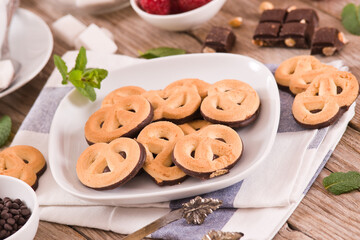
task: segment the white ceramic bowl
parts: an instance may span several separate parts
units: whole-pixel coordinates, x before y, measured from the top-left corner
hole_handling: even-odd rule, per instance
[[[130,0],[130,4],[134,10],[139,16],[152,25],[164,30],[173,31],[182,31],[189,30],[211,19],[219,11],[226,1],[227,0],[213,0],[205,5],[190,11],[178,14],[164,15],[149,14],[141,9],[136,2],[136,0]]]
[[[11,177],[2,175],[0,175],[0,198],[8,197],[14,200],[14,199],[18,198],[24,202],[31,211],[31,216],[22,228],[21,228],[15,233],[7,238],[5,240],[29,240],[34,239],[36,233],[38,228],[39,222],[39,206],[37,200],[36,194],[30,186],[24,182],[16,178]]]

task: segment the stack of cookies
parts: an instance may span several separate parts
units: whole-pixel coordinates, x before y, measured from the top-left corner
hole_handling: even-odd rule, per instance
[[[182,79],[172,83],[161,90],[153,90],[147,91],[137,86],[128,86],[117,89],[106,96],[102,103],[101,108],[91,115],[85,126],[85,137],[90,146],[82,153],[78,160],[76,169],[79,180],[86,186],[97,190],[112,189],[125,183],[135,176],[142,167],[159,186],[179,184],[189,176],[203,179],[207,179],[226,174],[240,160],[243,150],[243,144],[241,138],[233,128],[245,127],[255,121],[259,114],[260,98],[254,89],[249,85],[238,80],[226,79],[211,85],[199,79]]]
[[[288,88],[295,97],[292,108],[292,112],[295,119],[300,125],[310,129],[327,127],[338,120],[342,115],[356,99],[359,93],[359,84],[355,76],[349,72],[339,71],[335,68],[322,63],[313,56],[299,56],[288,59],[280,64],[275,73],[276,80],[280,88]]]

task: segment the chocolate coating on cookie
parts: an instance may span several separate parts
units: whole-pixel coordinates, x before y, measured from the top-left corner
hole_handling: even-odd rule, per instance
[[[114,105],[100,109],[91,115],[85,125],[85,137],[89,143],[109,142],[120,137],[134,137],[141,129],[152,121],[153,117],[153,110],[151,105],[143,96],[137,95],[125,97]]]
[[[76,168],[77,175],[82,184],[90,188],[97,190],[104,190],[113,189],[124,184],[134,177],[135,177],[144,164],[146,154],[143,145],[130,138],[118,138],[108,144],[106,143],[97,143],[87,148],[79,157]]]
[[[203,101],[200,108],[201,113],[205,120],[217,124],[219,123],[236,128],[239,127],[243,127],[255,121],[259,113],[260,99],[256,91],[248,84],[237,80],[227,79],[215,83],[209,88],[207,97]]]
[[[337,120],[342,114],[356,99],[359,93],[359,84],[355,76],[347,72],[337,71],[327,72],[316,77],[306,91],[299,94],[295,97],[292,108],[293,115],[296,121],[302,125],[309,128],[318,128],[328,126]]]
[[[160,121],[152,123],[147,126],[142,130],[137,138],[138,141],[143,144],[146,150],[146,160],[143,168],[150,176],[159,186],[172,185],[180,183],[186,179],[186,175],[183,171],[173,164],[171,154],[176,143],[180,139],[185,136],[180,127],[170,122],[164,121]]]
[[[0,174],[15,177],[25,182],[30,185],[35,191],[38,185],[38,179],[41,175],[46,169],[46,163],[45,159],[39,150],[33,147],[25,145],[18,145],[16,146],[10,147],[0,152]],[[4,168],[1,166],[7,166]]]
[[[243,143],[236,131],[229,127],[222,125],[209,125],[201,130],[185,136],[176,143],[173,153],[173,162],[186,173],[191,176],[203,179],[207,179],[219,176],[228,173],[231,168],[240,160],[243,150]]]

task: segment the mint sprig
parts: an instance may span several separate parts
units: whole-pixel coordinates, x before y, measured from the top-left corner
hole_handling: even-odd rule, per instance
[[[175,55],[185,54],[186,52],[185,50],[177,48],[164,47],[160,47],[158,48],[154,48],[150,49],[145,52],[138,51],[139,55],[140,58],[151,59],[155,58],[168,56]]]
[[[63,60],[60,56],[54,54],[54,63],[61,75],[63,79],[61,83],[65,85],[69,83],[68,82],[72,83],[77,90],[84,96],[88,98],[92,101],[96,101],[96,94],[94,88],[100,89],[101,85],[101,81],[105,79],[108,75],[108,71],[104,69],[96,68],[86,68],[87,62],[86,51],[84,47],[81,47],[77,56],[75,66],[69,73],[68,68]]]
[[[343,8],[341,16],[342,23],[345,28],[351,33],[356,35],[360,35],[360,5],[358,6],[352,3],[349,3]]]
[[[336,195],[338,195],[360,189],[360,172],[350,171],[345,173],[343,172],[339,172],[331,173],[327,178],[326,176],[323,180],[323,185],[327,190]]]
[[[5,144],[9,137],[11,133],[12,122],[10,117],[6,115],[0,118],[0,146],[1,148]]]

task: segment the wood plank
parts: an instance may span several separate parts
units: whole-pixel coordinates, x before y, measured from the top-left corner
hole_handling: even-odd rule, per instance
[[[83,240],[87,239],[87,238],[83,236],[76,231],[69,227],[64,225],[46,222],[44,221],[40,221],[39,226],[37,233],[35,237],[35,240],[47,239],[56,240],[72,239],[73,240]]]
[[[321,183],[323,178],[331,173],[327,170],[323,170],[314,184],[303,200],[288,221],[293,226],[305,234],[315,239],[358,239],[360,235],[360,230],[359,226],[360,222],[360,210],[359,205],[360,196],[358,192],[354,192],[337,196],[333,195],[325,190]]]
[[[288,223],[285,223],[284,226],[283,226],[275,237],[274,240],[294,240],[292,239],[301,240],[311,240],[314,239],[306,235],[300,231],[295,229],[292,228],[294,227],[290,227]]]

